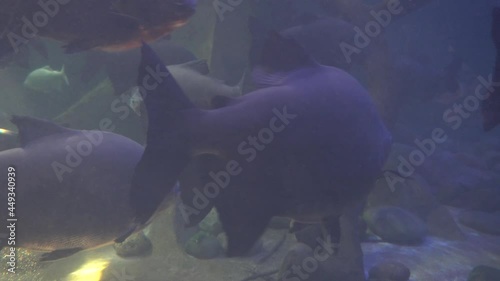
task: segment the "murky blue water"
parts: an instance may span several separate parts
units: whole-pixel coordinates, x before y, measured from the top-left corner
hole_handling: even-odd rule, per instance
[[[170,1],[0,0],[0,213],[0,280],[137,281],[196,280],[328,280],[361,281],[377,275],[375,268],[386,267],[385,279],[423,281],[500,280],[500,104],[498,97],[500,93],[500,1],[432,0],[347,1],[343,0],[224,0]],[[478,266],[492,267],[493,280],[476,277],[485,269]],[[167,65],[169,74],[153,73],[158,62]],[[140,45],[147,42],[160,60],[152,59],[150,51]]]

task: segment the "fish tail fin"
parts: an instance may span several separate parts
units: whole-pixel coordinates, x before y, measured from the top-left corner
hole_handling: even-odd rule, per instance
[[[62,75],[63,79],[66,84],[67,85],[69,86],[70,84],[67,76],[65,70],[65,65],[63,65],[60,71]]]
[[[144,153],[135,170],[132,180],[132,186],[130,195],[131,205],[135,212],[136,223],[144,225],[148,222],[176,184],[180,175],[189,162],[190,158],[190,149],[185,130],[186,130],[182,114],[186,110],[196,106],[188,99],[174,78],[154,51],[144,43],[141,50],[141,60],[138,73],[138,86],[145,105],[148,117],[148,126],[146,146]]]

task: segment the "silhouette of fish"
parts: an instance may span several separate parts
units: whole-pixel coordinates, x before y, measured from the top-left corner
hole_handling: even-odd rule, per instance
[[[185,24],[189,18],[195,13],[196,0],[71,0],[57,0],[49,1],[27,0],[20,1],[0,0],[0,29],[1,39],[0,47],[1,55],[12,53],[32,38],[40,36],[57,40],[66,43],[64,47],[67,54],[95,48],[107,51],[119,51],[139,47],[142,41],[150,42],[168,34],[175,29]]]
[[[339,217],[345,209],[362,202],[370,191],[375,180],[380,174],[391,144],[391,136],[382,121],[367,91],[350,75],[339,69],[316,64],[295,41],[273,33],[264,47],[260,63],[254,72],[254,78],[265,87],[238,98],[220,98],[217,109],[204,110],[194,107],[175,80],[149,46],[143,45],[138,82],[147,84],[145,103],[149,118],[146,149],[136,169],[132,182],[131,200],[136,212],[136,223],[141,224],[147,222],[165,196],[180,178],[185,221],[189,224],[195,223],[215,205],[228,240],[227,256],[240,256],[246,254],[263,232],[272,216],[286,216],[301,221],[320,221],[328,217]],[[183,169],[193,160],[202,158],[199,164],[199,177],[185,185],[182,180]]]
[[[134,210],[129,206],[130,182],[132,173],[144,150],[141,145],[125,137],[113,133],[101,131],[82,131],[65,128],[48,121],[24,116],[13,116],[12,121],[19,130],[18,134],[21,147],[0,151],[0,167],[7,172],[0,174],[0,182],[7,188],[9,181],[15,180],[16,186],[7,192],[0,192],[0,200],[7,202],[8,192],[15,192],[15,213],[17,234],[16,247],[47,252],[42,255],[41,261],[45,261],[63,258],[85,249],[93,248],[110,243],[124,234],[130,235],[137,229],[133,227]],[[6,221],[9,216],[7,209],[0,213],[2,220]],[[10,247],[4,238],[0,247]],[[8,175],[8,167],[14,167],[13,171]]]

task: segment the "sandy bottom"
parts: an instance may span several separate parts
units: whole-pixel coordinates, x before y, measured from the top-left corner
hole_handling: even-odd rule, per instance
[[[200,260],[185,254],[175,241],[175,235],[172,228],[172,210],[168,209],[153,224],[148,234],[155,246],[151,256],[142,258],[124,259],[116,256],[112,247],[107,246],[82,252],[62,260],[41,264],[36,261],[39,255],[19,248],[17,252],[18,257],[16,274],[8,273],[6,269],[6,259],[2,258],[0,280],[53,281],[175,281],[183,280],[190,281],[239,281],[255,273],[278,269],[287,251],[295,242],[293,235],[288,235],[284,244],[266,262],[259,262],[259,256],[244,258],[220,258],[208,260]],[[465,281],[470,270],[475,266],[480,265],[500,266],[500,237],[480,234],[464,228],[468,237],[467,241],[451,242],[429,237],[424,244],[416,247],[406,247],[383,243],[364,243],[365,267],[368,269],[376,263],[385,260],[400,261],[411,269],[411,281]],[[287,230],[268,230],[263,237],[264,249],[271,249]],[[3,251],[2,256],[7,252]]]

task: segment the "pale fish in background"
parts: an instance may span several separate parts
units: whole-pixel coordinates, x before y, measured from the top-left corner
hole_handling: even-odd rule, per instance
[[[55,91],[62,92],[64,84],[65,85],[69,86],[69,81],[63,66],[60,71],[54,70],[49,66],[45,66],[31,72],[26,78],[23,84],[25,87],[34,91],[46,93],[51,93]]]
[[[208,76],[209,68],[206,60],[197,60],[187,63],[167,66],[167,68],[176,80],[179,85],[186,94],[189,99],[200,108],[208,109],[213,107],[212,100],[214,97],[221,96],[233,98],[238,97],[242,95],[241,84],[242,82],[235,86],[230,86],[217,79]],[[140,117],[144,109],[142,108],[143,100],[137,87],[134,87],[126,93],[129,95],[128,104],[137,114]]]

